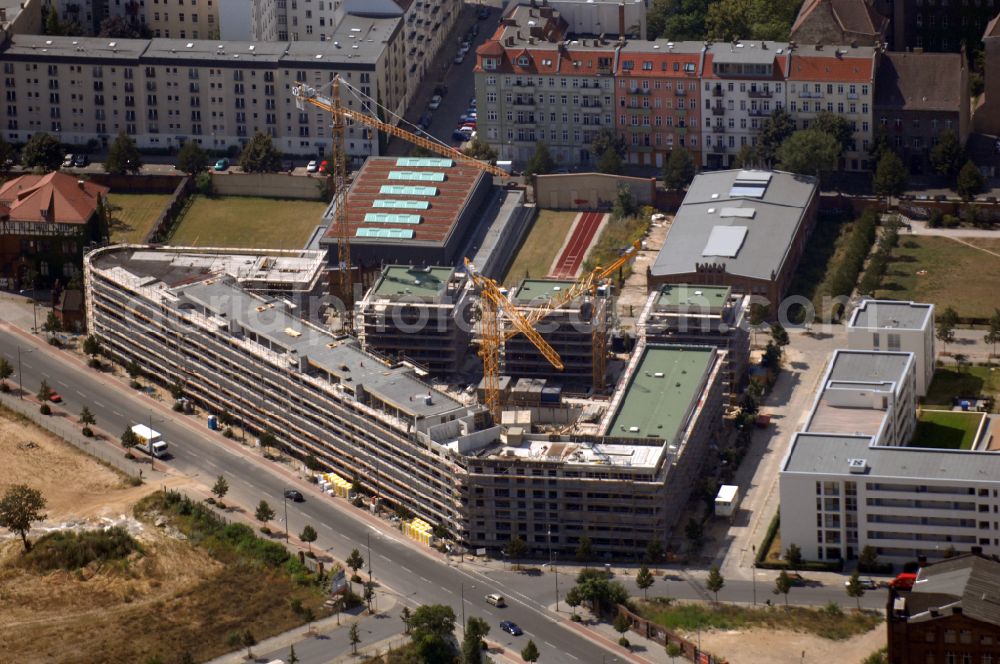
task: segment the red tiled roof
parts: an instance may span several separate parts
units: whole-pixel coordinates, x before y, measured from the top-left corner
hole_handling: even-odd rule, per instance
[[[78,181],[76,177],[61,172],[55,172],[45,175],[25,175],[5,183],[0,189],[0,202],[9,208],[10,221],[48,223],[79,224],[87,223],[97,208],[99,197],[109,193],[109,188],[86,181]]]
[[[814,16],[824,11],[829,11],[836,22],[844,33],[872,37],[881,36],[889,20],[877,12],[870,0],[808,0],[802,6],[791,30],[793,38],[798,31]],[[845,35],[830,35],[826,38],[835,41],[840,39]]]
[[[683,64],[694,64],[696,69],[700,59],[700,53],[675,53],[654,51],[648,52],[633,51],[628,53],[622,52],[618,60],[616,75],[629,76],[639,78],[644,77],[690,78],[695,77],[696,73],[687,73],[683,71]],[[623,65],[626,60],[631,60],[639,66],[631,70],[624,70]],[[641,63],[652,61],[653,70],[641,70]],[[673,71],[673,66],[675,62],[681,65],[680,71]],[[662,66],[665,63],[667,66],[665,71]]]
[[[498,41],[492,39],[487,41],[476,49],[477,55],[484,56],[499,57],[504,54],[504,49]]]
[[[807,56],[793,53],[791,60],[791,67],[788,73],[788,80],[795,81],[863,82],[871,82],[873,77],[873,60],[869,58],[838,58],[834,56],[826,57]]]
[[[352,242],[370,242],[372,239],[354,238],[358,228],[385,228],[394,227],[414,230],[413,242],[441,243],[447,239],[480,178],[483,174],[479,169],[471,165],[454,162],[451,168],[424,166],[417,167],[397,166],[397,157],[369,157],[351,186],[347,196],[348,223]],[[364,223],[366,213],[414,214],[421,216],[421,223],[414,225],[403,225]],[[444,182],[389,180],[389,171],[444,172],[445,178]],[[383,185],[422,186],[437,188],[437,196],[415,196],[379,193]],[[426,210],[374,208],[373,203],[376,199],[429,201],[430,207]],[[325,233],[326,238],[336,238],[338,233],[334,223]],[[399,244],[399,239],[390,241]]]

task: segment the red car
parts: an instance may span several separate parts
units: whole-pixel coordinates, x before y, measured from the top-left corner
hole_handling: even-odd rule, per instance
[[[54,403],[58,403],[62,402],[62,397],[57,393],[54,392],[50,395],[49,400]]]
[[[323,174],[328,173],[329,165],[327,160],[323,160],[320,164],[318,169],[318,173]]]

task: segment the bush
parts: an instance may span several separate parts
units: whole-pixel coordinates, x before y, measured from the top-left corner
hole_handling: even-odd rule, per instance
[[[0,381],[0,392],[5,393],[9,393],[11,389],[9,385],[4,381]]]
[[[142,389],[142,385],[138,381],[134,379],[130,381],[129,386],[133,389],[137,390],[141,390]]]
[[[106,530],[77,532],[61,531],[50,533],[40,538],[24,557],[25,564],[40,570],[54,570],[58,569],[71,570],[82,568],[94,562],[101,563],[125,558],[134,552],[143,551],[138,543],[123,527],[116,526]]]
[[[39,410],[40,414],[45,415],[51,415],[52,411],[50,406],[47,404],[42,404]]]
[[[259,529],[261,533],[266,534],[264,535],[269,535],[272,533],[271,529],[267,526],[261,526]]]
[[[47,342],[54,347],[61,348],[63,345],[61,341],[58,337],[50,337]]]
[[[623,636],[619,638],[618,643],[621,647],[629,648],[630,644],[629,640],[625,637]]]
[[[947,214],[943,216],[942,225],[946,228],[957,228],[960,224],[960,220],[958,216]]]
[[[581,622],[582,620],[580,616],[575,613],[571,615],[571,621],[576,622]]]
[[[92,358],[88,361],[88,365],[90,368],[100,370],[103,366],[101,362],[98,358]]]
[[[200,172],[195,178],[194,184],[196,192],[207,197],[212,197],[214,194],[214,188],[211,174],[208,172]]]
[[[179,401],[175,401],[172,406],[172,410],[176,412],[180,412],[183,410],[183,406],[181,402]]]
[[[93,437],[94,433],[93,430],[89,427],[83,427],[81,431],[81,433],[83,436],[88,438]]]

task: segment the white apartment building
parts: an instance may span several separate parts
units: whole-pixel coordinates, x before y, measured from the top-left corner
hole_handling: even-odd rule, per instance
[[[783,546],[795,542],[808,560],[855,559],[865,546],[871,546],[884,558],[907,561],[921,555],[940,559],[947,550],[967,551],[978,545],[987,553],[1000,553],[1000,458],[991,442],[991,419],[981,414],[962,415],[977,419],[978,427],[971,450],[909,447],[916,425],[916,354],[909,352],[836,350],[802,432],[795,434],[780,471],[781,532]]]
[[[935,332],[934,305],[899,301],[866,299],[854,310],[847,328],[848,348],[858,350],[880,350],[912,352],[915,358],[916,392],[918,396],[926,396],[935,368]]]
[[[0,52],[4,81],[4,103],[0,107],[0,124],[8,141],[25,143],[35,132],[50,132],[62,142],[83,144],[92,139],[106,145],[121,131],[131,136],[141,148],[179,147],[186,140],[196,140],[205,147],[219,150],[245,144],[256,130],[270,135],[284,153],[322,156],[331,152],[330,115],[318,109],[298,111],[290,89],[301,80],[321,89],[338,73],[347,83],[396,112],[402,111],[404,86],[398,71],[405,54],[395,36],[401,28],[398,20],[349,17],[341,24],[342,43],[261,43],[171,40],[126,40],[18,35]],[[378,154],[378,141],[368,129],[356,125],[346,128],[347,153],[358,158]],[[344,93],[344,106],[362,111],[363,101]]]
[[[203,39],[219,39],[219,12],[221,0],[46,0],[48,6],[56,10],[60,20],[77,23],[91,35],[98,34],[101,22],[107,18],[120,17],[136,25],[149,29],[151,36],[156,38]]]

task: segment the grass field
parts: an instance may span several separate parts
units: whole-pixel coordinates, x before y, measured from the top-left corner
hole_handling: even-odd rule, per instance
[[[167,205],[171,196],[167,194],[129,194],[113,193],[108,196],[110,204],[116,208],[113,212],[113,221],[111,227],[111,241],[115,243],[141,243],[157,218]]]
[[[923,411],[919,416],[913,440],[909,446],[913,447],[945,449],[971,449],[975,441],[975,435],[983,418],[982,414],[973,413],[942,411]]]
[[[846,242],[851,226],[851,219],[845,216],[819,220],[803,254],[790,287],[790,294],[802,296],[812,301],[818,314],[822,312],[821,308],[823,295],[829,295],[830,290],[827,285],[839,267],[844,255]]]
[[[908,237],[904,235],[901,239],[900,246],[895,250],[881,288],[875,295],[880,298],[931,302],[940,307],[953,306],[960,316],[988,318],[996,307],[997,295],[1000,290],[1000,258],[943,237]],[[969,242],[1000,253],[1000,241],[973,239]]]
[[[303,247],[327,206],[324,202],[246,197],[218,197],[212,198],[196,195],[175,229],[168,243],[175,246],[195,246],[294,249]]]
[[[583,272],[587,273],[597,267],[610,265],[620,257],[623,249],[630,247],[633,243],[642,239],[648,230],[650,225],[651,208],[644,208],[637,216],[616,219],[612,216],[593,245],[583,264]],[[627,278],[631,273],[631,262],[621,268],[622,279]]]
[[[540,278],[547,275],[563,244],[574,219],[578,213],[569,211],[540,210],[529,233],[523,242],[515,259],[503,280],[503,284],[508,287],[515,286],[527,277]]]
[[[960,371],[950,368],[938,368],[935,372],[924,403],[928,405],[941,405],[951,407],[955,397],[975,397],[1000,396],[1000,368],[992,371],[988,367],[976,366],[969,366]]]
[[[881,613],[872,611],[856,612],[844,612],[837,607],[829,608],[817,608],[789,607],[785,610],[761,609],[722,603],[712,606],[697,604],[679,604],[663,601],[639,602],[639,613],[644,617],[671,630],[681,630],[689,632],[711,629],[724,630],[753,628],[784,629],[815,634],[827,639],[840,640],[872,630],[882,622]]]

